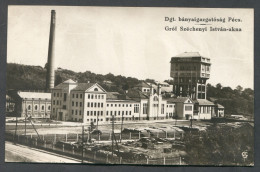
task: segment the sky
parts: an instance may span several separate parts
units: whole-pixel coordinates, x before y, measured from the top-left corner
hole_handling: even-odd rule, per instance
[[[211,58],[211,75],[208,83],[215,85],[220,82],[223,86],[229,86],[234,89],[238,84],[245,88],[253,88],[254,79],[253,28],[253,9],[234,9],[178,8],[140,7],[110,7],[44,6],[8,6],[8,14],[7,62],[31,65],[38,65],[43,67],[47,61],[51,10],[56,10],[55,59],[55,68],[59,67],[77,72],[81,72],[90,71],[99,74],[104,74],[111,73],[115,75],[120,75],[128,77],[135,77],[139,79],[144,79],[148,78],[163,81],[170,78],[170,58],[184,52],[198,52],[203,56]],[[217,31],[219,32],[180,31],[180,26],[187,27],[208,27],[241,28],[241,32]],[[207,25],[196,25],[200,23],[178,21],[178,17],[195,18],[204,18],[221,17],[226,19],[225,23],[218,22],[206,23]],[[177,26],[179,31],[165,31],[166,26],[172,27]],[[228,17],[239,19],[241,22],[228,22]],[[174,17],[176,21],[172,22],[165,21],[165,17]]]

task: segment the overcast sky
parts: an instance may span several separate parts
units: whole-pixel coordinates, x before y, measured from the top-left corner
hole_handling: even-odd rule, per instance
[[[253,89],[253,10],[249,9],[206,9],[184,8],[147,8],[105,7],[78,7],[44,6],[9,6],[8,11],[8,43],[7,62],[12,64],[12,62],[29,65],[37,65],[44,66],[47,61],[51,9],[56,10],[55,67],[59,67],[79,72],[89,71],[100,74],[112,73],[115,75],[119,75],[135,77],[139,79],[144,79],[149,78],[161,81],[166,79],[170,79],[170,58],[184,52],[198,52],[202,55],[210,58],[212,63],[211,74],[211,78],[207,81],[213,85],[220,83],[224,86],[229,86],[235,88],[238,84],[245,88],[249,87]],[[165,17],[214,17],[221,17],[225,18],[232,17],[241,19],[241,22],[211,23],[213,27],[238,27],[243,30],[240,32],[197,32],[165,31],[165,26],[197,26],[192,23],[175,22],[171,23],[165,21]]]

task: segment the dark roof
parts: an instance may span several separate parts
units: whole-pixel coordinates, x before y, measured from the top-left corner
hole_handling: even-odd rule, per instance
[[[78,90],[85,91],[94,85],[96,84],[94,83],[78,83],[78,87],[77,85],[74,89],[71,90]]]
[[[127,93],[127,96],[132,99],[138,101],[141,99],[148,99],[149,97],[150,96],[146,93],[143,93],[143,92],[137,89],[129,89]]]
[[[142,81],[142,82],[136,85],[135,87],[145,87],[150,88],[151,86],[144,81]]]
[[[176,98],[171,98],[165,99],[168,101],[166,102],[175,103],[183,103],[190,98],[186,97],[178,97]],[[192,100],[191,102],[193,103]]]

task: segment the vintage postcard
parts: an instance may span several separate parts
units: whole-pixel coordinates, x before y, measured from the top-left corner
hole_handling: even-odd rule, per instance
[[[219,166],[254,166],[254,21],[254,9],[236,8],[198,8],[142,7],[34,6],[8,6],[6,109],[5,162],[59,163],[104,164],[160,165],[185,166],[194,165]]]

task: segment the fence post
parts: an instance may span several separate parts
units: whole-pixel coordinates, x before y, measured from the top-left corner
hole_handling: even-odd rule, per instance
[[[129,139],[131,140],[131,133],[130,131]]]
[[[87,140],[88,143],[89,139],[90,136],[88,132],[88,140],[87,138],[88,142]],[[83,136],[82,135],[82,137],[83,137]]]
[[[106,154],[106,163],[108,163],[108,154]]]
[[[67,142],[67,132],[65,135],[65,142]]]
[[[76,141],[78,142],[78,138],[79,138],[77,133],[77,137]]]
[[[54,142],[52,142],[52,150],[54,150]]]
[[[63,145],[63,153],[64,151],[64,143]]]
[[[182,164],[181,157],[180,158],[180,166]]]
[[[157,132],[157,139],[159,136],[159,132]]]
[[[122,164],[122,157],[120,157],[120,164]]]
[[[85,149],[83,149],[83,159],[85,156]]]
[[[167,130],[166,132],[166,139],[167,137]]]
[[[164,156],[163,161],[164,161],[163,163],[165,166],[166,161]]]
[[[139,130],[139,140],[140,138],[140,134],[141,132]]]
[[[43,142],[44,140],[44,133],[43,135]]]
[[[46,149],[46,140],[44,140],[44,146]]]
[[[36,139],[36,147],[37,145],[37,137]]]
[[[54,136],[54,143],[56,143],[56,133]]]
[[[74,145],[72,148],[72,152],[74,155]]]
[[[147,157],[147,164],[149,164],[149,159]]]
[[[94,153],[94,160],[93,160],[95,163],[96,155],[96,150]]]

